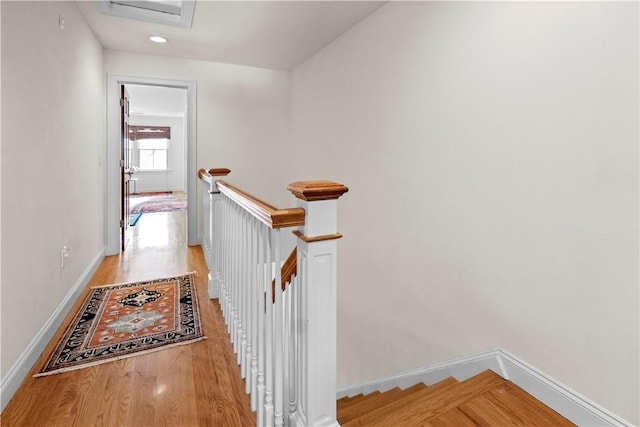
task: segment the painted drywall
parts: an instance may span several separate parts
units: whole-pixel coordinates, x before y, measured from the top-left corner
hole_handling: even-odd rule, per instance
[[[1,242],[0,244],[0,310],[2,306],[2,248]],[[2,135],[0,131],[0,191],[2,187]],[[1,190],[0,193],[0,242],[2,241],[2,203]],[[0,47],[2,42],[2,5],[0,2]],[[2,113],[1,115],[2,108],[1,101],[0,104],[0,130],[2,129]],[[2,60],[0,55],[0,82],[2,82],[2,69],[1,64]],[[2,84],[0,83],[0,100],[2,99]],[[0,346],[2,342],[2,332],[0,327]],[[3,374],[0,366],[0,378],[4,378]],[[1,345],[0,350],[1,352]]]
[[[338,180],[351,189],[339,202],[339,231],[345,234],[339,245],[338,387],[498,347],[506,349],[561,382],[634,424],[640,423],[638,244],[638,3],[599,2],[390,2],[294,70],[292,85],[292,166],[287,179],[313,178]]]
[[[1,242],[0,245],[0,310],[2,306],[2,247]],[[2,187],[2,135],[0,131],[0,191]],[[2,241],[2,201],[1,190],[0,193],[0,242]],[[0,1],[0,47],[2,42],[2,5]],[[1,101],[0,104],[0,130],[2,129],[2,113],[1,115],[2,108]],[[2,82],[2,69],[1,65],[2,61],[0,54],[0,82]],[[1,352],[2,335],[2,331],[0,327],[0,350]],[[2,84],[0,83],[0,100],[2,99]],[[4,378],[3,371],[0,366],[0,378]],[[2,404],[0,401],[0,405]]]
[[[290,121],[290,73],[249,67],[130,53],[105,49],[105,70],[109,73],[150,78],[197,81],[197,168],[225,167],[231,169],[230,182],[276,204],[289,201],[285,182],[279,190],[269,183],[282,182],[286,166],[277,160],[283,156],[281,151],[289,137]]]
[[[163,117],[147,115],[137,116],[130,116],[130,125],[169,126],[171,129],[171,138],[169,142],[168,161],[168,171],[138,171],[133,177],[137,178],[135,186],[135,192],[145,192],[172,191],[186,191],[186,183],[185,179],[186,169],[186,156],[184,118],[176,117]],[[137,148],[133,141],[133,149]]]
[[[103,250],[104,174],[102,166],[105,138],[103,50],[73,2],[2,2],[2,127],[1,182],[2,206],[1,223],[2,243],[1,371],[3,378],[85,270]],[[61,251],[64,244],[71,246],[70,255],[61,269]],[[59,29],[59,18],[64,19],[64,30]]]

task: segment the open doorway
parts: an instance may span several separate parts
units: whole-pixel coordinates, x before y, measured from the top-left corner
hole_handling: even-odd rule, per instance
[[[121,86],[128,99],[127,124],[126,153],[120,157],[125,158],[123,188],[123,200],[121,204],[126,210],[124,217],[125,223],[122,229],[122,249],[124,250],[134,231],[131,227],[153,220],[152,215],[168,212],[187,210],[186,160],[187,156],[187,143],[185,122],[187,111],[187,89],[183,88],[149,85],[126,84]],[[159,229],[159,233],[168,231]]]
[[[195,195],[196,189],[195,142],[195,82],[173,81],[109,75],[108,80],[107,100],[106,207],[105,229],[108,255],[117,254],[122,246],[122,233],[136,218],[129,213],[142,213],[161,209],[172,199],[173,205],[186,204],[187,241],[188,245],[195,245],[197,233]],[[131,138],[126,155],[122,156],[119,94],[124,85],[129,95],[129,129],[127,133]],[[124,169],[127,176],[126,197],[122,189],[123,185],[121,157],[130,160]],[[128,202],[129,206],[123,222],[122,208]],[[167,132],[150,137],[144,132]],[[153,194],[165,199],[154,202]]]

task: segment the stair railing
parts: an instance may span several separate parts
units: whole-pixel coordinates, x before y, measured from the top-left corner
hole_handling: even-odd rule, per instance
[[[204,189],[202,224],[202,244],[209,271],[209,296],[218,299],[245,384],[245,390],[251,397],[251,409],[257,411],[257,426],[337,426],[336,409],[336,290],[337,239],[342,237],[337,231],[337,199],[348,190],[344,185],[327,181],[294,182],[287,187],[298,200],[295,208],[279,209],[229,184],[213,177],[230,173],[225,169],[199,170]],[[281,249],[281,231],[293,228],[297,237],[295,251],[286,261]]]

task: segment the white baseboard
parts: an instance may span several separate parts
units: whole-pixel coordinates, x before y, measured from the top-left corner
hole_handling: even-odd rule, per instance
[[[632,423],[612,413],[537,369],[504,350],[500,349],[498,355],[502,368],[500,375],[514,383],[542,402],[574,423],[581,426],[632,426]]]
[[[87,267],[73,286],[43,326],[7,373],[1,380],[0,393],[0,401],[1,411],[3,411],[48,344],[97,269],[101,262],[105,256],[105,248],[103,248]]]
[[[359,394],[367,394],[376,391],[385,391],[395,387],[407,388],[420,382],[430,385],[452,376],[458,380],[462,381],[488,369],[492,369],[495,373],[500,373],[500,366],[496,355],[498,350],[492,350],[485,352],[459,358],[425,367],[403,372],[386,377],[379,378],[362,384],[337,390],[337,397],[353,396]]]
[[[337,389],[337,398],[361,394],[366,394],[376,391],[385,391],[395,387],[406,388],[421,382],[430,385],[450,376],[462,381],[488,369],[492,370],[504,378],[511,381],[548,406],[575,424],[587,426],[632,426],[631,423],[612,413],[567,387],[503,349],[494,349],[488,351],[393,375],[372,380],[358,385]]]

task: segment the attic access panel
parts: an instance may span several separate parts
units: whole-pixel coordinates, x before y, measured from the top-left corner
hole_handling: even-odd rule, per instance
[[[105,0],[97,2],[99,10],[102,14],[162,24],[183,27],[191,29],[195,7],[195,0]]]

